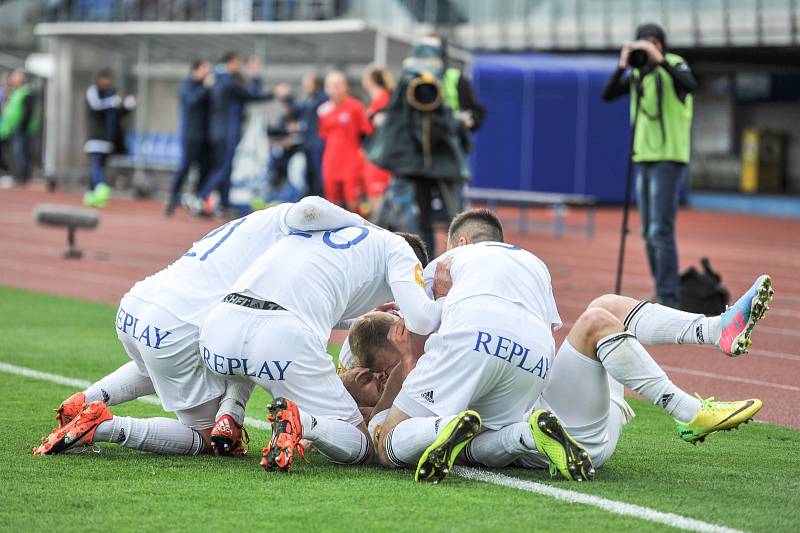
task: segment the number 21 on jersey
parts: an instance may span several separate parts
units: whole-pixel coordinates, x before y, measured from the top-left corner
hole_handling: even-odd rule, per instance
[[[247,218],[241,218],[237,220],[229,222],[213,230],[206,235],[194,244],[191,250],[185,253],[183,257],[198,257],[199,261],[204,261],[227,240],[237,227],[244,222]],[[202,254],[200,250],[205,245],[209,245]]]

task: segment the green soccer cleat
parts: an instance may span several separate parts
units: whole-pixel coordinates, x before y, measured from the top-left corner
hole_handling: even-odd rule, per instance
[[[415,481],[438,483],[448,474],[459,454],[466,446],[480,431],[482,422],[480,416],[477,412],[469,410],[460,413],[444,428],[431,446],[427,448],[420,458],[415,475]]]
[[[84,205],[88,207],[103,208],[107,206],[108,201],[111,197],[112,191],[111,187],[104,183],[100,183],[91,191],[84,194],[83,201]]]
[[[751,399],[743,401],[715,401],[714,396],[705,400],[696,395],[701,402],[701,408],[690,422],[684,424],[676,419],[676,427],[681,439],[692,444],[704,441],[707,436],[720,431],[728,431],[737,428],[740,424],[749,422],[752,418],[763,406],[763,402],[758,399]]]
[[[572,479],[576,481],[594,480],[595,471],[588,453],[576,442],[569,435],[555,416],[547,410],[535,410],[529,419],[529,423],[537,450],[547,457],[550,463],[550,475],[555,476],[557,471],[567,479]]]

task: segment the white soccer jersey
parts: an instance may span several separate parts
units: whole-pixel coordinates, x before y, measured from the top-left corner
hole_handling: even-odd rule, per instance
[[[128,293],[146,302],[158,305],[188,323],[200,326],[212,305],[220,301],[230,292],[230,287],[253,262],[271,246],[293,230],[312,230],[363,225],[364,220],[318,197],[308,197],[295,204],[288,203],[254,213],[220,226],[195,243],[184,255],[166,268],[134,285]]]
[[[340,230],[308,233],[295,232],[274,245],[255,262],[232,287],[232,291],[277,303],[300,318],[319,338],[323,345],[327,342],[332,328],[340,321],[358,317],[380,305],[393,300],[402,308],[408,329],[420,334],[427,334],[438,327],[441,315],[441,303],[434,302],[425,295],[421,266],[410,246],[403,238],[388,231],[373,227],[347,227]]]
[[[555,330],[563,326],[554,298],[549,271],[544,263],[530,252],[509,244],[494,242],[484,242],[454,248],[431,262],[423,271],[427,294],[432,295],[432,285],[437,262],[450,257],[454,258],[450,270],[453,286],[446,299],[446,306],[450,306],[466,298],[478,295],[491,295],[521,305]]]

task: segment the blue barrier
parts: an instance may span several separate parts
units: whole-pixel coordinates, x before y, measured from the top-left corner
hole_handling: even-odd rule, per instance
[[[616,66],[616,59],[608,56],[559,56],[543,54],[478,54],[473,65],[472,78],[477,98],[487,109],[487,118],[475,137],[476,147],[470,158],[473,173],[472,187],[592,195],[602,202],[621,202],[624,198],[624,188],[630,136],[628,98],[607,104],[602,99],[602,88]]]

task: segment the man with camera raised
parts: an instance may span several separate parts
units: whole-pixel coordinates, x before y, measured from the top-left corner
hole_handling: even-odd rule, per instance
[[[693,107],[691,92],[697,87],[697,83],[684,59],[677,55],[666,51],[666,37],[663,29],[655,24],[643,24],[637,28],[636,41],[625,44],[621,50],[618,67],[608,80],[603,93],[604,100],[609,101],[627,94],[631,94],[631,118],[634,129],[631,157],[635,163],[642,234],[646,242],[646,250],[651,271],[655,282],[656,298],[664,304],[673,307],[679,307],[680,288],[677,251],[675,241],[675,221],[681,184],[687,179],[690,156],[690,135]]]

